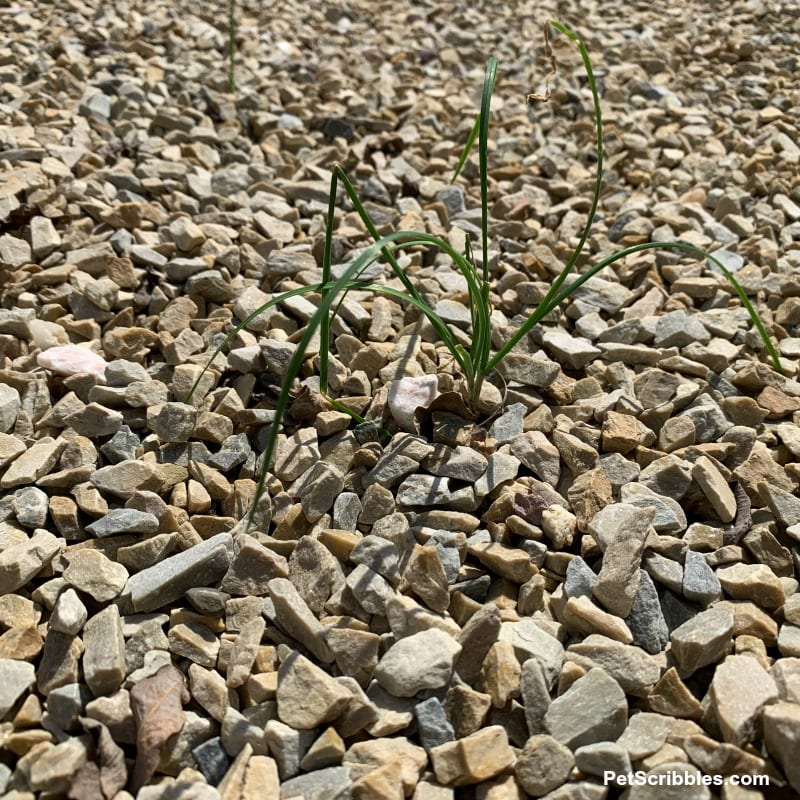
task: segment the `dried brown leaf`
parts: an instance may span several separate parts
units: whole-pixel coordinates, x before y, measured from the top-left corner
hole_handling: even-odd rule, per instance
[[[555,57],[550,42],[549,23],[545,23],[544,28],[545,50],[545,54],[550,63],[550,71],[545,80],[545,90],[543,94],[532,93],[528,94],[526,99],[528,103],[537,102],[545,102],[549,100],[550,96],[550,83],[557,71]]]
[[[95,743],[93,760],[88,760],[73,777],[68,794],[69,800],[85,800],[85,798],[102,798],[102,800],[110,800],[125,786],[128,776],[124,752],[114,741],[107,727],[98,721],[90,718],[79,718],[84,730],[93,736]]]
[[[136,793],[155,773],[163,748],[169,739],[180,731],[184,723],[185,717],[182,706],[189,701],[189,694],[186,688],[183,674],[171,664],[162,667],[153,675],[139,681],[130,691],[131,704],[137,731],[137,753],[131,780],[131,790]]]

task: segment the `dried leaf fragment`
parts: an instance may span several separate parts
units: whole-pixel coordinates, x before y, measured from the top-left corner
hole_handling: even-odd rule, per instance
[[[555,57],[550,42],[549,23],[544,24],[545,51],[546,57],[550,63],[550,71],[545,80],[545,90],[543,94],[532,93],[528,94],[526,99],[529,104],[535,101],[542,102],[548,101],[550,97],[550,82],[555,75],[557,70]]]
[[[139,681],[130,691],[131,704],[137,731],[137,754],[131,781],[131,791],[135,792],[147,782],[155,772],[164,746],[169,739],[183,728],[185,717],[182,706],[189,701],[190,697],[186,688],[183,674],[171,664],[160,668],[155,674]]]
[[[73,777],[67,797],[71,800],[83,800],[90,797],[110,800],[125,787],[128,776],[124,752],[114,741],[107,727],[95,719],[82,717],[78,719],[87,733],[92,734],[95,741],[93,757],[84,764]]]

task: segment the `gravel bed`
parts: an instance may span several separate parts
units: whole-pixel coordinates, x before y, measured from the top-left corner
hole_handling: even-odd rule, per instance
[[[750,800],[800,795],[800,380],[800,90],[797,86],[800,15],[795,2],[674,3],[514,2],[482,9],[459,2],[240,3],[235,95],[227,91],[227,4],[74,2],[0,7],[0,719],[0,794],[9,800],[343,800],[698,799]],[[541,300],[579,239],[595,181],[591,100],[578,54],[561,35],[552,38],[559,69],[549,104],[525,105],[547,76],[540,26],[556,13],[582,36],[592,56],[603,101],[607,165],[599,214],[578,270],[629,244],[678,239],[713,251],[737,277],[781,351],[783,371],[776,370],[738,297],[719,271],[679,253],[646,251],[593,278],[518,345],[484,389],[477,420],[447,402],[460,378],[429,322],[394,299],[360,290],[349,293],[331,330],[331,394],[368,421],[358,426],[322,399],[313,345],[251,527],[246,522],[283,373],[318,299],[314,294],[286,300],[246,324],[204,374],[203,367],[231,329],[277,293],[319,281],[331,165],[344,164],[381,233],[409,228],[445,236],[459,250],[480,232],[476,155],[455,185],[449,180],[474,119],[487,56],[501,59],[492,117],[489,186],[494,347],[499,347]],[[416,248],[400,262],[467,346],[471,336],[465,281],[441,254]],[[336,273],[371,241],[351,204],[340,198],[333,249]],[[613,785],[608,772],[694,776],[693,786]],[[770,788],[717,786],[702,777],[767,776]],[[371,280],[401,286],[382,265]]]

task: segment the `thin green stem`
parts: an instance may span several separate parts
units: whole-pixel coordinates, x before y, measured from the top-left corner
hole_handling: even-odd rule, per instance
[[[591,206],[579,243],[565,266],[541,302],[546,305],[555,297],[576,263],[589,236],[599,204],[602,186],[604,154],[603,149],[603,126],[601,106],[595,78],[588,53],[581,39],[571,30],[557,21],[552,20],[548,23],[566,35],[575,43],[580,51],[593,99],[596,134],[596,167],[595,184]],[[493,367],[523,338],[538,321],[531,317],[524,323],[490,362]]]
[[[482,94],[480,117],[479,148],[479,165],[482,219],[481,223],[482,245],[482,265],[483,281],[487,283],[489,279],[488,262],[489,258],[488,251],[488,151],[489,123],[491,100],[496,79],[498,60],[493,56],[488,59]]]
[[[234,72],[235,64],[236,36],[236,0],[229,0],[228,9],[228,90],[232,93],[237,91]]]
[[[779,355],[758,313],[755,309],[738,281],[722,262],[711,253],[688,243],[680,242],[650,242],[631,246],[616,252],[605,258],[582,275],[548,303],[542,302],[534,314],[537,318],[536,323],[557,307],[589,279],[608,266],[634,253],[652,249],[676,249],[686,251],[711,261],[723,274],[733,287],[739,299],[757,330],[768,352],[777,371],[783,373]]]

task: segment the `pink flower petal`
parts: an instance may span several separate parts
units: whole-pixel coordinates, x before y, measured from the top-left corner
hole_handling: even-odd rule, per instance
[[[105,384],[105,371],[107,363],[101,356],[88,348],[77,345],[70,344],[48,348],[37,356],[37,364],[58,374],[67,376],[82,373],[90,373],[96,375]]]

